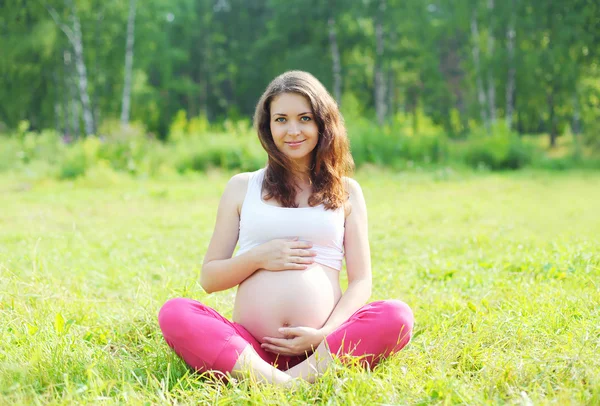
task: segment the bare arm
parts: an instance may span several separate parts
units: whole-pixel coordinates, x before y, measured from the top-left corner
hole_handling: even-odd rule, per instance
[[[239,231],[240,211],[243,200],[247,190],[249,177],[248,172],[232,176],[226,187],[219,204],[215,226],[212,237],[205,255],[201,273],[200,282],[204,290],[208,293],[229,289],[239,284],[259,268],[259,263],[253,252],[247,252],[239,256],[232,258],[233,252],[237,243]]]

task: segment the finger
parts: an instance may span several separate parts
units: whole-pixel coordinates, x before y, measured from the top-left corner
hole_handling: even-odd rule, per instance
[[[317,252],[313,250],[295,249],[292,250],[292,251],[295,255],[309,257],[318,255],[317,254]]]
[[[304,330],[302,328],[298,327],[283,327],[278,329],[279,332],[287,336],[299,336],[303,335]]]
[[[260,347],[269,352],[270,352],[278,354],[287,355],[291,354],[290,350],[286,348],[282,347],[279,347],[271,344],[263,343]]]
[[[263,340],[266,343],[278,346],[278,347],[287,348],[289,349],[289,340],[287,339],[278,338],[270,337],[264,337]]]
[[[308,268],[308,266],[304,264],[292,263],[285,263],[284,266],[284,270],[304,270]]]
[[[313,258],[314,257],[293,257],[289,259],[294,263],[301,264],[311,264],[315,262]]]
[[[312,242],[308,241],[298,241],[296,240],[292,242],[291,241],[290,248],[295,249],[299,248],[301,249],[305,249],[312,248],[313,246]]]

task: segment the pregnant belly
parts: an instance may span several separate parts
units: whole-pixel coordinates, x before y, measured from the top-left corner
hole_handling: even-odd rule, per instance
[[[236,296],[233,320],[246,328],[258,341],[263,342],[263,337],[284,337],[277,331],[281,327],[294,327],[299,326],[319,328],[325,323],[341,296],[341,289],[339,283],[339,272],[331,268],[315,263],[313,266],[303,271],[294,270],[273,272],[264,270],[259,270],[239,285]]]

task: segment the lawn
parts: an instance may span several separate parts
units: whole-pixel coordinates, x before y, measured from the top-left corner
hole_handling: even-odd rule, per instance
[[[183,296],[196,298],[231,316],[234,290],[205,295],[198,282],[203,254],[211,235],[218,201],[229,175],[218,173],[154,180],[98,173],[70,182],[30,179],[25,175],[0,175],[0,404],[145,403],[226,404],[232,402],[279,404],[327,403],[332,404],[600,404],[600,173],[576,172],[459,173],[448,170],[402,173],[366,168],[356,173],[368,203],[374,279],[373,300],[398,297],[412,306],[417,320],[412,344],[371,372],[334,365],[320,381],[292,393],[272,387],[258,387],[247,381],[228,385],[213,383],[189,372],[162,340],[155,316],[168,297]]]

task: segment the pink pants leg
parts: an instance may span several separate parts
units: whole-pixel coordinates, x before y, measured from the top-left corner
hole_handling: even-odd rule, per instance
[[[306,356],[278,356],[262,349],[259,342],[240,324],[229,321],[214,310],[194,300],[181,298],[168,300],[159,312],[159,324],[167,343],[190,367],[198,371],[210,371],[231,372],[240,354],[248,345],[252,346],[262,359],[280,369],[285,370],[303,361]],[[395,300],[388,300],[370,303],[362,307],[337,329],[326,337],[327,345],[334,356],[352,355],[361,357],[361,363],[373,367],[384,358],[404,347],[410,340],[414,321],[412,311],[405,303]]]
[[[397,300],[384,300],[370,303],[362,307],[325,339],[333,356],[351,355],[352,356],[361,357],[361,364],[372,367],[376,366],[379,362],[393,353],[399,351],[410,342],[414,321],[413,311],[405,303]]]

